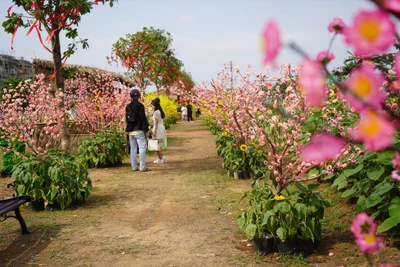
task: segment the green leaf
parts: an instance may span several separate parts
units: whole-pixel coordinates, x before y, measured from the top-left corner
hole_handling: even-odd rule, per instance
[[[382,195],[388,192],[393,188],[393,184],[389,184],[388,182],[384,181],[375,186],[375,187],[372,192],[372,194]]]
[[[376,234],[380,234],[387,231],[396,226],[399,224],[400,224],[400,216],[394,216],[396,217],[391,217],[385,220],[377,229],[377,230]]]
[[[287,234],[287,230],[281,227],[279,227],[276,231],[277,236],[279,237],[282,242],[284,242],[286,240]]]
[[[390,203],[388,210],[390,217],[393,217],[400,216],[400,197],[395,197]]]
[[[313,183],[308,185],[308,189],[311,191],[314,191],[318,189],[319,188],[319,184]]]
[[[245,233],[248,239],[251,240],[253,239],[256,233],[257,227],[255,224],[248,224],[245,229]]]
[[[357,192],[357,187],[354,185],[351,189],[347,190],[341,194],[341,198],[347,198],[352,196],[353,194]]]
[[[376,181],[378,181],[382,175],[385,171],[385,168],[381,166],[372,166],[367,169],[367,175],[369,179]]]
[[[342,189],[346,187],[348,183],[346,177],[344,173],[340,174],[338,178],[337,177],[332,185],[333,186],[337,186],[337,190],[338,190]]]
[[[356,174],[361,171],[364,167],[364,165],[362,164],[358,165],[356,168],[352,169],[345,169],[344,171],[344,175],[345,173],[346,177],[349,177],[355,174]]]
[[[307,211],[307,207],[306,204],[300,203],[295,203],[294,207],[298,212],[300,218],[305,217]]]
[[[289,212],[291,208],[290,204],[285,201],[284,201],[282,202],[281,202],[275,205],[278,210],[285,214]]]
[[[371,196],[366,197],[368,198],[362,203],[362,209],[365,210],[367,209],[375,206],[382,202],[385,199],[379,195],[373,194],[369,195]]]
[[[245,225],[246,219],[245,221],[245,217],[242,215],[241,215],[237,218],[237,222],[240,229],[243,229]]]

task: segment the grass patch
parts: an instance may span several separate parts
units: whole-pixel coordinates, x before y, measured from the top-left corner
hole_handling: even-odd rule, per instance
[[[106,248],[103,249],[103,250],[109,253],[114,254],[134,254],[142,251],[143,249],[142,247],[135,244],[131,245],[118,247]]]

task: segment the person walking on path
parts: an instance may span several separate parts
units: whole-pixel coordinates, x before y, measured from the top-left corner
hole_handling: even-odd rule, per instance
[[[187,108],[184,104],[181,108],[183,122],[185,123],[187,121],[187,117],[188,111],[187,113]]]
[[[193,118],[192,116],[193,112],[192,111],[193,109],[191,104],[189,102],[187,105],[187,114],[188,122],[193,122]]]
[[[151,103],[154,108],[154,112],[152,117],[154,125],[153,124],[152,134],[153,138],[160,140],[161,140],[160,150],[156,151],[157,155],[158,155],[158,159],[155,160],[154,163],[164,163],[166,159],[162,152],[161,147],[166,147],[167,145],[167,140],[165,127],[163,123],[163,118],[165,118],[165,115],[160,104],[160,100],[157,96]]]
[[[147,141],[146,134],[149,130],[149,123],[146,116],[144,106],[143,104],[139,102],[140,96],[140,91],[137,89],[132,89],[130,92],[131,102],[127,105],[125,109],[126,113],[126,119],[127,125],[125,131],[126,135],[129,136],[130,150],[130,159],[133,172],[134,171],[138,171],[138,166],[136,156],[139,147],[140,171],[145,172],[150,171],[150,169],[146,167],[146,161]]]

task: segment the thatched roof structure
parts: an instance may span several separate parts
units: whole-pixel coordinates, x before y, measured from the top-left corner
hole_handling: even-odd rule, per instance
[[[65,70],[70,71],[68,70],[74,71],[78,74],[87,76],[94,73],[99,73],[110,74],[120,82],[126,86],[131,87],[135,86],[135,83],[133,81],[122,75],[104,70],[92,67],[84,66],[80,65],[66,64],[64,67]],[[35,75],[43,73],[46,77],[50,77],[54,72],[54,65],[53,61],[37,59],[33,59],[32,66],[34,74]]]

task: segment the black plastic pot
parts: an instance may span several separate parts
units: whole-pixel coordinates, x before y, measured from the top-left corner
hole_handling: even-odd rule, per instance
[[[266,255],[275,251],[275,241],[273,236],[271,235],[265,235],[262,237],[258,238],[254,237],[252,241],[253,243],[253,247],[255,251],[258,255]]]
[[[308,256],[312,254],[314,250],[315,246],[315,243],[310,239],[297,239],[297,253],[302,253],[303,256]]]
[[[252,178],[253,174],[251,171],[234,171],[233,173],[233,177],[236,179],[248,179]]]
[[[44,200],[45,199],[41,198],[37,200],[32,200],[29,204],[30,208],[34,211],[43,211],[45,209],[45,205]]]
[[[276,238],[276,245],[279,253],[282,254],[293,254],[297,252],[297,242],[296,237],[291,237],[293,238],[285,238],[287,239],[283,242],[278,238]]]

